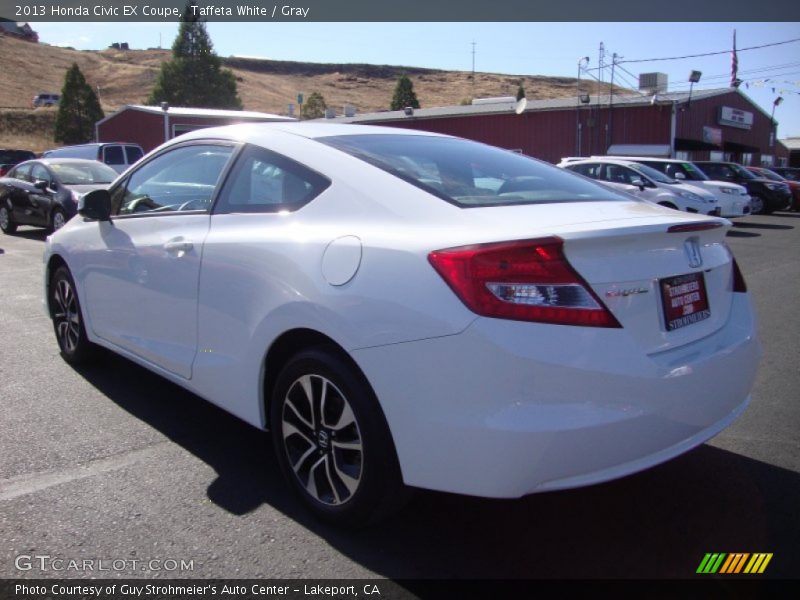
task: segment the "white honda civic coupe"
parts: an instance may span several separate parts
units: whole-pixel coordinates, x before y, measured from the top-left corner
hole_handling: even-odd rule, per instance
[[[512,152],[457,138],[401,129],[329,124],[276,123],[204,129],[178,137],[149,154],[106,189],[83,197],[78,215],[48,239],[44,258],[46,303],[63,359],[75,363],[89,359],[99,345],[146,367],[261,429],[270,429],[281,470],[302,499],[318,516],[343,524],[370,523],[396,508],[409,486],[503,499],[606,481],[656,465],[701,444],[731,424],[747,407],[760,354],[751,299],[725,239],[729,221],[666,209],[616,193],[582,177]]]

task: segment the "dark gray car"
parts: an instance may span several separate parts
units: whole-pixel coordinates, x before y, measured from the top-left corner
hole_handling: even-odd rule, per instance
[[[0,178],[0,229],[5,233],[14,233],[18,225],[28,225],[44,227],[52,231],[61,228],[77,211],[77,201],[83,194],[96,189],[107,188],[118,175],[113,169],[97,161],[78,159],[38,159],[17,164],[5,177]]]

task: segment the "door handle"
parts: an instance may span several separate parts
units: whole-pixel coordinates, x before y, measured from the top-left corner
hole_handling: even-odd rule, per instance
[[[165,243],[163,247],[167,252],[175,255],[180,258],[193,248],[193,244],[191,241],[180,239],[174,239]]]

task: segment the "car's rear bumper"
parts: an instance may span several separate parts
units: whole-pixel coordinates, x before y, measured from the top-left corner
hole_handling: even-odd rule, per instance
[[[729,321],[720,330],[696,342],[650,356],[642,352],[623,330],[557,326],[479,318],[460,335],[358,350],[352,353],[376,391],[389,423],[406,483],[413,486],[490,497],[517,497],[533,492],[591,484],[633,473],[672,458],[704,442],[730,424],[747,406],[760,354],[749,296],[735,293]]]

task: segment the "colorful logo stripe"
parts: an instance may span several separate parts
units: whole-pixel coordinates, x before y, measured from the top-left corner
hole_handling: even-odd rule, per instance
[[[767,566],[773,557],[773,553],[706,553],[696,571],[699,574],[738,574],[742,573],[747,574],[763,574]]]

